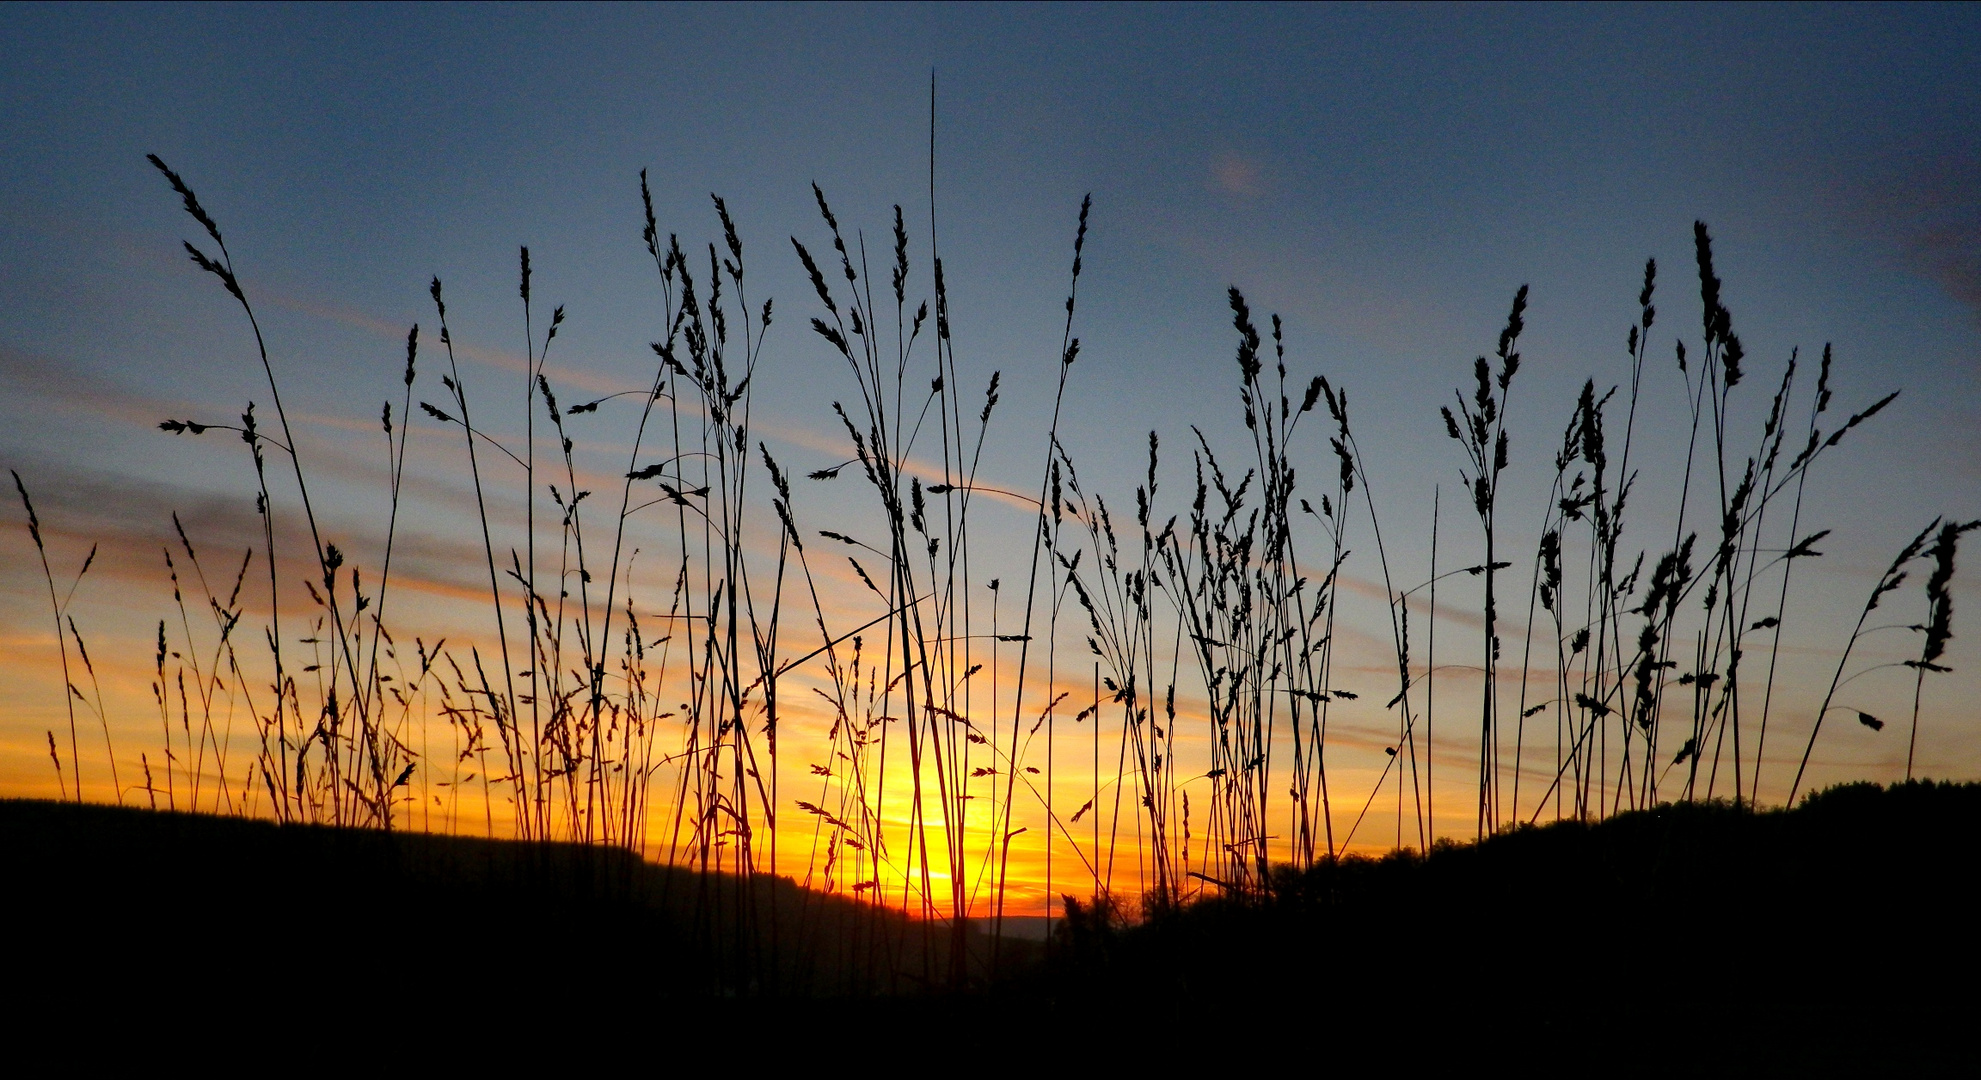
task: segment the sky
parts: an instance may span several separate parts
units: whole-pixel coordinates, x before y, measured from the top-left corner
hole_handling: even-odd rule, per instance
[[[693,252],[722,236],[708,194],[726,199],[749,257],[751,291],[777,301],[752,404],[759,432],[789,467],[807,473],[850,457],[829,405],[854,393],[849,374],[805,324],[821,311],[789,242],[829,249],[811,184],[884,263],[897,203],[914,243],[911,292],[927,296],[932,215],[948,282],[958,378],[977,396],[995,369],[1004,382],[982,474],[1018,491],[1036,487],[1055,388],[1075,220],[1092,194],[1062,442],[1088,488],[1129,506],[1152,428],[1164,441],[1163,514],[1186,511],[1193,424],[1219,452],[1245,452],[1227,287],[1284,318],[1291,379],[1319,373],[1347,391],[1392,563],[1412,583],[1428,577],[1433,492],[1446,567],[1480,559],[1480,535],[1453,494],[1462,460],[1436,413],[1495,344],[1515,289],[1529,287],[1504,515],[1516,549],[1532,552],[1561,433],[1585,379],[1603,389],[1629,379],[1625,341],[1648,257],[1661,269],[1637,427],[1642,499],[1627,548],[1667,548],[1689,417],[1672,342],[1701,350],[1692,222],[1705,220],[1751,374],[1729,407],[1749,446],[1792,349],[1808,364],[1829,344],[1840,412],[1903,392],[1815,469],[1801,521],[1835,530],[1798,586],[1785,724],[1799,745],[1863,597],[1899,547],[1935,516],[1981,517],[1981,18],[1971,6],[949,6],[7,6],[0,19],[0,458],[33,492],[62,590],[93,543],[102,549],[69,609],[104,674],[107,726],[127,773],[158,721],[148,688],[155,622],[174,609],[162,557],[176,511],[196,545],[239,550],[254,541],[253,475],[237,443],[159,433],[161,418],[227,422],[267,389],[239,310],[179,249],[201,234],[144,156],[156,152],[192,185],[219,222],[251,296],[335,532],[356,553],[380,541],[389,507],[375,402],[397,399],[408,327],[435,328],[427,281],[445,280],[451,330],[471,373],[523,371],[515,249],[530,246],[539,308],[566,307],[547,371],[567,402],[647,385],[666,316],[641,233],[639,174],[647,170],[660,229]],[[0,794],[54,795],[43,735],[67,724],[47,593],[19,505],[8,503],[0,551]],[[403,616],[432,634],[476,635],[474,536],[458,446],[432,425],[414,430],[403,528],[422,603]],[[1931,776],[1981,775],[1973,643],[1957,621],[1946,674],[1928,682],[1919,754]],[[1840,722],[1811,765],[1821,782],[1904,775],[1901,734]],[[1344,574],[1365,586],[1343,659],[1374,686],[1385,663],[1382,588],[1364,541]],[[1345,721],[1340,786],[1381,790],[1385,720],[1374,707]],[[1019,574],[1028,516],[1007,506],[981,519],[989,573]],[[861,520],[845,480],[798,489],[798,508],[821,524]],[[1449,583],[1440,629],[1477,651],[1476,585]],[[1869,711],[1910,709],[1906,672],[1853,681]],[[1296,451],[1316,479],[1333,469],[1323,431],[1308,429]],[[81,747],[91,797],[114,798],[100,753]],[[1467,834],[1466,794],[1454,791],[1437,831]],[[623,430],[603,419],[578,450],[604,453]],[[1915,647],[1890,635],[1865,646],[1874,663]],[[1477,669],[1433,680],[1459,702]],[[1788,794],[1778,762],[1763,801]],[[414,396],[442,401],[431,373]]]

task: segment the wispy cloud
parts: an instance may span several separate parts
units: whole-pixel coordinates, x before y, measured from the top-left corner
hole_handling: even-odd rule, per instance
[[[0,346],[0,387],[12,400],[37,406],[53,406],[150,426],[169,415],[190,415],[194,407],[187,401],[166,399],[135,392],[126,384],[102,377],[81,364],[59,356]]]
[[[1232,154],[1227,154],[1216,159],[1211,169],[1212,179],[1216,188],[1227,194],[1248,199],[1261,195],[1265,189],[1264,169],[1258,161],[1248,157]]]
[[[1858,214],[1864,225],[1895,240],[1913,269],[1942,288],[1949,296],[1967,308],[1976,322],[1981,324],[1981,160],[1967,154],[1937,154],[1929,152],[1910,159],[1910,168],[1872,188],[1858,204]]]

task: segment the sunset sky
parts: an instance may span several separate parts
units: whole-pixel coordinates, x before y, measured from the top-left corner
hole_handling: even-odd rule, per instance
[[[546,374],[567,403],[647,386],[664,325],[640,226],[639,171],[648,170],[661,234],[678,233],[691,256],[722,234],[707,195],[725,198],[749,256],[751,302],[777,301],[754,395],[755,436],[799,474],[851,457],[829,405],[857,391],[808,321],[822,311],[787,238],[830,249],[809,185],[817,183],[884,279],[895,203],[911,235],[910,302],[929,294],[930,77],[936,81],[935,214],[966,401],[1003,373],[981,476],[1000,489],[1036,490],[1057,369],[1074,227],[1083,195],[1093,194],[1062,440],[1084,483],[1126,518],[1154,428],[1165,448],[1158,518],[1187,511],[1193,424],[1216,451],[1247,457],[1226,287],[1285,320],[1290,379],[1321,373],[1349,393],[1392,564],[1412,584],[1429,576],[1432,491],[1442,490],[1441,567],[1479,561],[1480,533],[1456,488],[1462,458],[1436,414],[1494,345],[1516,287],[1531,287],[1503,515],[1524,632],[1526,573],[1563,428],[1585,379],[1618,385],[1646,258],[1661,268],[1638,430],[1642,497],[1626,546],[1655,558],[1669,545],[1688,414],[1672,340],[1701,349],[1692,222],[1706,220],[1750,372],[1732,406],[1742,448],[1753,443],[1791,349],[1809,364],[1832,344],[1838,412],[1904,391],[1813,472],[1802,530],[1834,529],[1799,581],[1782,661],[1793,688],[1762,800],[1779,801],[1856,610],[1893,553],[1934,517],[1981,518],[1981,14],[1973,7],[1191,7],[7,6],[0,13],[0,459],[33,493],[61,590],[98,543],[71,610],[97,669],[128,802],[141,750],[156,764],[159,720],[149,692],[157,620],[178,617],[161,552],[177,511],[211,578],[228,577],[257,535],[253,473],[238,440],[162,434],[166,417],[226,423],[267,391],[240,309],[179,248],[203,237],[144,155],[154,152],[185,176],[218,221],[260,318],[333,535],[369,567],[388,514],[378,402],[398,402],[408,327],[425,334],[417,399],[443,403],[428,280],[439,275],[467,375],[520,400],[523,343],[515,249],[531,247],[538,320],[566,306]],[[466,640],[489,633],[458,438],[418,417],[409,455],[399,633]],[[21,508],[9,490],[0,529],[0,795],[56,795],[45,734],[68,726],[47,593]],[[1341,661],[1367,689],[1341,720],[1337,800],[1361,806],[1395,740],[1379,570],[1349,562]],[[1960,576],[1951,673],[1926,682],[1921,773],[1981,779],[1981,593]],[[1818,783],[1902,776],[1905,735],[1832,718],[1810,768]],[[1021,580],[1032,513],[1011,499],[980,510],[981,579]],[[807,528],[858,529],[872,496],[848,477],[796,490]],[[1439,649],[1478,664],[1477,586],[1460,580],[1444,594]],[[1853,684],[1853,709],[1910,713],[1911,673],[1891,670]],[[1441,716],[1476,725],[1476,669],[1438,674]],[[601,483],[622,467],[608,408],[576,450]],[[1352,846],[1379,851],[1397,836],[1393,781]],[[94,719],[80,749],[89,796],[114,798]],[[1310,483],[1332,476],[1333,459],[1318,425],[1295,450]],[[839,572],[826,603],[850,628],[866,618],[856,581]],[[1469,789],[1436,806],[1439,834],[1471,836]],[[1476,737],[1435,751],[1454,778],[1475,767]],[[1902,631],[1866,643],[1872,663],[1912,654]],[[1043,849],[1026,849],[1026,896],[1044,896]],[[777,868],[802,874],[809,818]],[[1068,686],[1089,685],[1082,628],[1063,638],[1080,653]],[[1077,806],[1094,779],[1082,770],[1055,797]],[[819,745],[796,719],[792,754]]]

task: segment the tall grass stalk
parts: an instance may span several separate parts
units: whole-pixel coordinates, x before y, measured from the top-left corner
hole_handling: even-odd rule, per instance
[[[1801,534],[1811,464],[1893,400],[1887,396],[1828,431],[1830,349],[1808,403],[1792,352],[1756,440],[1742,433],[1744,364],[1703,224],[1695,228],[1704,342],[1674,345],[1690,418],[1669,543],[1637,551],[1640,401],[1650,392],[1656,263],[1647,263],[1617,385],[1589,378],[1568,413],[1538,519],[1517,691],[1502,685],[1503,574],[1513,566],[1509,392],[1520,365],[1528,291],[1518,290],[1495,351],[1440,419],[1460,448],[1484,557],[1453,567],[1441,550],[1441,488],[1432,489],[1429,573],[1419,584],[1386,534],[1344,387],[1289,373],[1287,325],[1228,290],[1245,448],[1192,426],[1187,463],[1150,430],[1143,473],[1119,499],[1082,473],[1067,444],[1089,200],[1082,202],[1052,379],[1053,403],[1023,495],[985,473],[1002,375],[972,376],[958,357],[935,213],[932,140],[928,266],[918,265],[901,206],[873,251],[814,187],[821,241],[791,243],[818,303],[804,347],[852,376],[832,406],[845,460],[808,474],[855,524],[806,532],[792,477],[751,417],[773,323],[727,203],[711,196],[717,238],[702,246],[662,232],[642,173],[642,243],[657,277],[651,377],[623,392],[573,404],[549,355],[566,315],[537,309],[529,248],[518,249],[525,392],[471,390],[439,279],[429,287],[447,363],[423,384],[415,326],[380,414],[390,503],[374,574],[318,515],[260,326],[216,224],[180,176],[153,159],[219,255],[186,246],[245,312],[279,424],[165,421],[173,434],[238,433],[254,466],[260,531],[232,582],[206,576],[190,528],[163,549],[176,617],[160,621],[153,670],[164,780],[141,753],[146,798],[167,807],[382,828],[421,827],[625,847],[695,869],[681,885],[699,939],[764,993],[799,991],[816,972],[851,963],[869,989],[965,985],[1003,964],[1034,864],[1048,895],[1084,877],[1091,896],[1065,905],[1090,930],[1126,911],[1131,889],[1149,914],[1210,894],[1261,896],[1280,860],[1305,869],[1339,859],[1393,806],[1388,844],[1428,851],[1439,841],[1435,725],[1441,580],[1465,574],[1483,590],[1474,837],[1545,815],[1591,819],[1676,797],[1715,798],[1723,763],[1737,803],[1760,802],[1791,572],[1827,533]],[[481,632],[400,647],[385,607],[402,566],[414,400],[427,420],[460,438],[485,584]],[[1822,712],[1839,706],[1869,614],[1921,556],[1934,562],[1912,692],[1911,772],[1925,673],[1946,668],[1957,522],[1939,521],[1892,564],[1843,651]],[[94,678],[80,628],[59,590],[27,486],[15,476],[48,591],[68,695],[70,763],[47,732],[62,797],[83,797],[76,702],[101,720],[118,798],[108,701],[74,686],[68,646]],[[1397,687],[1361,704],[1344,588],[1356,546],[1370,544],[1380,573]],[[1018,505],[1031,545],[989,562],[971,539],[983,497]],[[789,871],[814,891],[794,912],[732,883]],[[601,508],[585,445],[606,434],[618,505]],[[1742,661],[1765,630],[1771,651],[1757,725]],[[826,924],[851,927],[834,958],[789,954]],[[266,603],[265,659],[238,648],[247,610]],[[294,499],[312,547],[297,561],[277,507]],[[1326,403],[1326,448],[1303,437],[1304,417]],[[833,894],[864,902],[860,919],[840,924]],[[254,753],[236,750],[236,713],[253,726]],[[1553,777],[1546,765],[1545,710],[1554,712]],[[792,745],[818,748],[814,761],[784,761]],[[1789,795],[1800,793],[1820,714]]]

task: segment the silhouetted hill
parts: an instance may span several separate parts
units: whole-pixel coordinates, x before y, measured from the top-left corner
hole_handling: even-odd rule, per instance
[[[1369,1048],[1369,1040],[1390,1040],[1399,1065],[1433,1049],[1534,1066],[1569,1051],[1600,1050],[1630,1071],[1679,1073],[1730,1065],[1891,1066],[1965,1052],[1981,955],[1975,868],[1981,849],[1981,785],[1920,782],[1892,786],[1853,784],[1821,792],[1791,811],[1750,812],[1720,803],[1669,805],[1588,825],[1570,822],[1514,831],[1475,845],[1440,846],[1427,857],[1350,858],[1303,873],[1280,873],[1270,896],[1256,901],[1207,900],[1152,915],[1135,928],[1108,927],[1091,917],[1068,921],[1049,975],[1034,985],[1071,1012],[1173,1026],[1236,1013],[1271,1029],[1327,1031],[1326,1038]]]
[[[19,800],[0,802],[0,857],[11,879],[4,902],[12,928],[30,928],[14,950],[16,976],[62,987],[173,985],[217,993],[305,987],[311,995],[468,996],[603,995],[631,1005],[745,997],[861,998],[913,992],[944,977],[947,927],[929,927],[891,912],[801,888],[787,878],[758,875],[746,889],[735,876],[658,866],[619,849],[267,823],[226,817]],[[972,954],[985,953],[980,935],[971,934]]]
[[[1687,1073],[1725,1069],[1896,1069],[1963,1061],[1981,954],[1973,872],[1981,840],[1981,784],[1835,787],[1788,811],[1749,812],[1723,804],[1670,805],[1593,824],[1560,823],[1434,850],[1429,857],[1348,858],[1304,873],[1280,872],[1265,898],[1192,902],[1125,926],[1083,914],[1062,924],[1046,963],[1022,943],[1007,942],[1006,977],[983,993],[942,995],[942,930],[762,876],[747,890],[732,878],[653,866],[621,851],[311,827],[43,802],[0,802],[0,855],[11,874],[5,902],[14,985],[49,988],[69,1008],[122,1018],[189,1007],[229,1009],[377,1001],[403,1013],[463,1018],[483,1028],[517,1011],[549,1009],[697,1034],[776,1030],[787,1040],[869,1031],[904,1048],[995,1029],[1010,1046],[1122,1046],[1129,1055],[1214,1055],[1248,1046],[1305,1047],[1320,1060],[1409,1067],[1468,1062],[1525,1072]],[[983,938],[971,935],[973,984],[983,987]]]

